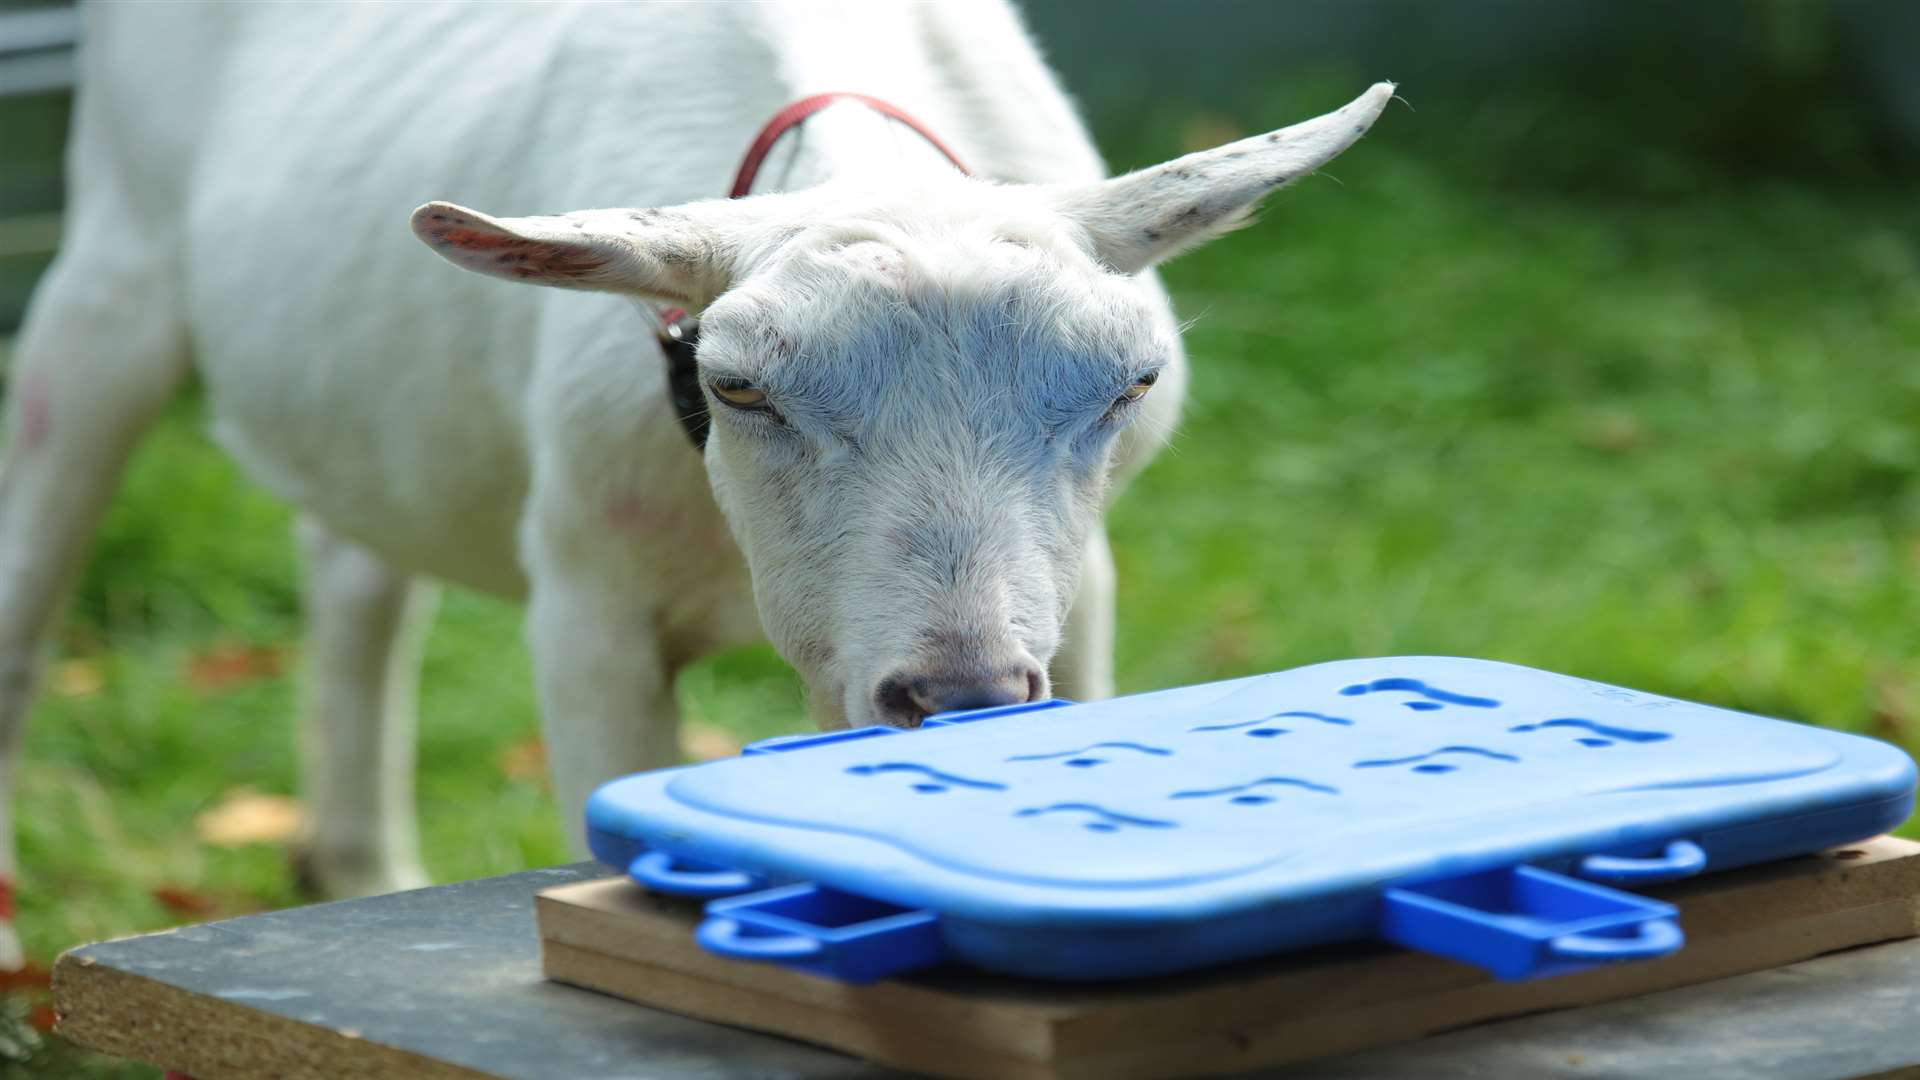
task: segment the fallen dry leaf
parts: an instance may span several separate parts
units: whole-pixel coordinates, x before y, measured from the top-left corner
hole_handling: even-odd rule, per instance
[[[495,761],[502,775],[515,782],[530,784],[544,789],[548,779],[546,750],[543,740],[536,734],[504,747]]]
[[[303,802],[288,796],[263,794],[242,786],[228,791],[218,804],[198,814],[194,820],[195,832],[200,841],[217,846],[235,846],[252,843],[276,843],[289,842],[299,835],[306,824],[307,813]]]
[[[694,761],[707,761],[739,755],[742,745],[739,739],[724,729],[704,723],[690,723],[682,725],[681,742],[683,753]]]
[[[1920,690],[1897,671],[1879,673],[1874,682],[1874,702],[1870,713],[1871,727],[1868,733],[1890,741],[1903,742],[1907,740],[1909,730],[1920,711]]]
[[[43,989],[51,986],[51,975],[49,970],[35,963],[29,962],[22,968],[15,971],[0,971],[0,993],[10,993],[25,990]]]
[[[1590,414],[1583,422],[1578,436],[1581,443],[1589,449],[1608,454],[1627,454],[1646,447],[1651,440],[1651,434],[1643,422],[1633,414],[1618,410],[1607,410]]]
[[[204,694],[218,693],[246,683],[277,677],[285,670],[288,650],[285,646],[256,644],[240,642],[221,642],[189,659],[186,677],[189,684],[194,690]]]
[[[81,698],[92,697],[103,688],[105,679],[100,661],[92,658],[78,658],[62,661],[56,666],[52,683],[53,692],[58,696],[68,698]]]
[[[198,917],[210,916],[218,910],[218,902],[206,895],[180,886],[162,885],[150,889],[150,897],[174,913]]]

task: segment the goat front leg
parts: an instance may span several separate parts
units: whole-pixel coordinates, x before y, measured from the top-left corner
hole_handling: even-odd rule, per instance
[[[1074,700],[1100,700],[1113,695],[1113,654],[1115,627],[1115,571],[1110,547],[1104,527],[1098,524],[1089,531],[1083,556],[1079,589],[1069,613],[1062,644],[1051,666],[1053,696]]]
[[[533,660],[553,788],[570,850],[585,857],[584,805],[591,792],[602,783],[636,772],[679,763],[678,718],[671,678],[656,631],[654,606],[600,580],[585,580],[565,572],[536,572],[533,576],[526,631]]]

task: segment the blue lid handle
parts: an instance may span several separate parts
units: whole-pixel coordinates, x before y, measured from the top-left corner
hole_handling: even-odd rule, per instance
[[[1505,981],[1559,974],[1603,964],[1663,955],[1679,948],[1684,942],[1673,905],[1527,866],[1494,869],[1385,889],[1382,896],[1379,936],[1401,945],[1477,965]]]
[[[746,926],[733,918],[714,916],[704,920],[697,929],[695,935],[696,942],[712,953],[738,959],[769,961],[797,961],[819,956],[826,951],[826,943],[819,938],[797,933],[772,932]]]
[[[1591,934],[1568,934],[1549,941],[1548,950],[1553,956],[1564,960],[1623,961],[1663,956],[1678,950],[1684,943],[1684,934],[1671,919],[1656,919],[1639,924],[1635,936],[1622,937]]]
[[[1675,840],[1660,855],[1640,858],[1614,855],[1592,855],[1580,861],[1576,873],[1585,879],[1622,884],[1647,884],[1687,877],[1698,873],[1706,867],[1707,855],[1699,844],[1687,840]]]
[[[854,984],[870,983],[896,974],[939,964],[945,953],[936,911],[909,908],[803,881],[741,896],[712,900],[706,906],[707,917],[695,932],[695,941],[709,952],[732,959],[768,962]]]
[[[642,853],[631,862],[628,871],[633,880],[652,890],[675,895],[702,898],[724,897],[761,888],[764,883],[758,876],[741,871],[675,857],[668,852],[653,850]]]

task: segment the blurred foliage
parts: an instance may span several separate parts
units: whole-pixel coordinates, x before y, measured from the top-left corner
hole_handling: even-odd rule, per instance
[[[1341,169],[1355,180],[1283,197],[1260,228],[1269,242],[1224,241],[1168,270],[1182,312],[1199,320],[1187,336],[1198,385],[1182,442],[1147,474],[1115,515],[1128,617],[1122,664],[1141,687],[1356,654],[1439,652],[1500,658],[1915,742],[1910,628],[1920,624],[1920,487],[1920,286],[1911,239],[1920,216],[1894,193],[1841,206],[1787,189],[1705,193],[1674,205],[1625,207],[1486,196],[1412,158],[1375,151]]]
[[[1128,133],[1139,117],[1198,111],[1226,113],[1263,130],[1312,113],[1378,79],[1396,80],[1419,120],[1380,131],[1371,137],[1452,162],[1481,184],[1592,195],[1682,195],[1702,184],[1774,176],[1827,184],[1909,175],[1920,165],[1920,68],[1912,63],[1912,43],[1920,38],[1920,7],[1900,0],[1699,0],[1685,4],[1625,4],[1612,0],[1455,0],[1441,5],[1422,0],[1208,0],[1183,6],[1152,0],[1025,0],[1028,20],[1092,118]],[[1337,89],[1302,96],[1301,89],[1315,85]]]

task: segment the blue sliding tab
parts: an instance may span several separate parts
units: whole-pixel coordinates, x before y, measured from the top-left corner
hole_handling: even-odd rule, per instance
[[[1684,942],[1671,905],[1523,865],[1384,890],[1379,936],[1402,946],[1474,964],[1507,981],[1561,974],[1603,964],[1662,956],[1678,950]]]
[[[800,883],[708,903],[706,920],[698,927],[694,938],[704,949],[724,957],[773,963],[859,985],[943,962],[944,954],[937,913],[894,905],[808,883]]]

